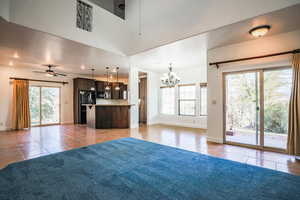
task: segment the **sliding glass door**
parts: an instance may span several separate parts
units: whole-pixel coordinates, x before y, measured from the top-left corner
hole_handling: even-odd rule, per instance
[[[259,145],[260,134],[259,129],[259,72],[246,72],[245,73],[231,74],[226,75],[226,135],[226,141],[254,145]]]
[[[225,74],[225,102],[224,106],[225,112],[225,141],[228,143],[233,143],[258,146],[263,147],[269,147],[279,149],[286,149],[287,137],[288,111],[288,106],[291,89],[292,79],[292,70],[288,67],[283,69],[259,70],[235,73],[229,73]]]
[[[264,146],[285,149],[287,148],[287,143],[288,121],[288,109],[291,90],[292,82],[292,69],[282,69],[280,70],[269,70],[264,72]]]
[[[51,87],[30,86],[29,91],[30,104],[31,124],[33,126],[45,125],[58,124],[60,123],[60,88],[52,87]]]

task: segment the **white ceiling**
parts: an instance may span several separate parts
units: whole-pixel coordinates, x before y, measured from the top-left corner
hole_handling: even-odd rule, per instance
[[[205,34],[197,36],[191,38],[179,41],[160,47],[132,56],[130,61],[134,66],[153,71],[158,72],[163,72],[167,70],[170,63],[172,63],[173,68],[178,71],[181,70],[196,67],[205,67],[206,63],[207,43],[206,45],[207,38]]]
[[[1,30],[0,35],[0,65],[7,66],[10,61],[14,61],[14,66],[19,67],[40,67],[41,64],[57,64],[61,66],[56,69],[62,72],[80,74],[90,74],[89,68],[96,68],[96,75],[103,75],[106,66],[119,66],[123,74],[128,73],[129,67],[129,58],[124,56],[116,55],[112,53],[55,36],[6,22],[2,20],[0,23]],[[264,24],[270,24],[272,28],[268,36],[300,29],[300,4],[294,6],[229,25],[198,35],[162,46],[148,50],[130,57],[130,63],[136,66],[149,70],[159,72],[166,71],[168,64],[172,62],[175,70],[179,70],[206,65],[206,53],[208,49],[255,39],[247,33],[253,26]],[[172,40],[186,34],[182,32],[191,33],[196,30],[194,25],[187,23],[184,27],[179,24],[184,23],[192,16],[183,17],[188,13],[188,9],[195,14],[197,9],[191,8],[179,0],[169,1],[171,0],[162,1],[152,0],[149,5],[149,9],[157,10],[156,14],[143,13],[145,22],[150,23],[156,23],[158,28],[166,24],[172,15],[185,18],[185,20],[180,20],[175,17],[172,22],[172,26],[166,25],[163,30],[154,29],[146,33],[144,28],[143,30],[141,41],[137,41],[133,40],[132,44],[140,50],[146,47],[152,47],[161,42],[166,42],[165,36]],[[160,41],[157,35],[160,31],[164,31]],[[177,16],[179,7],[182,7],[182,15]],[[20,57],[17,59],[12,56],[17,52]],[[87,68],[84,70],[80,69],[83,64]],[[196,1],[194,0],[192,5],[197,5]],[[131,4],[129,0],[129,12]],[[201,24],[197,24],[198,29]],[[179,26],[174,27],[175,23]],[[145,4],[147,1],[141,1]],[[296,0],[290,2],[298,2]],[[153,38],[149,37],[153,34]],[[167,15],[165,20],[164,15]]]
[[[133,34],[132,43],[134,44],[126,54],[131,55],[167,44],[219,28],[231,24],[254,17],[271,12],[300,3],[300,0],[216,0],[135,0],[126,0],[126,21],[127,25],[131,30]],[[139,24],[141,24],[141,36],[138,35],[139,29]],[[141,14],[139,17],[139,10]]]
[[[69,40],[38,31],[34,30],[10,23],[8,23],[0,18],[0,25],[1,29],[0,34],[0,65],[8,66],[9,62],[13,61],[15,67],[31,67],[46,69],[40,65],[45,64],[58,64],[57,71],[78,74],[91,74],[90,68],[94,68],[96,69],[95,73],[99,75],[103,75],[106,66],[113,67],[120,67],[120,73],[125,74],[128,72],[129,64],[127,57],[118,55],[99,49],[91,47]],[[14,54],[18,53],[19,59],[14,58]],[[85,65],[85,70],[81,70],[82,65]]]
[[[174,70],[180,70],[198,67],[206,67],[206,50],[218,47],[256,39],[249,34],[250,29],[256,26],[268,24],[272,26],[271,30],[266,37],[286,32],[288,32],[300,29],[300,4],[294,6],[290,7],[264,15],[222,27],[209,32],[205,33],[156,48],[131,56],[131,61],[134,65],[144,69],[159,72],[163,72],[167,71],[169,63],[173,63]]]

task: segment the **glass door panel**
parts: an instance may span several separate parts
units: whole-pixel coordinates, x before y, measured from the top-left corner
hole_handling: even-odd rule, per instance
[[[56,124],[60,123],[60,88],[49,87],[31,86],[29,88],[29,102],[30,108],[31,122],[31,126],[47,125],[52,124]]]
[[[31,122],[31,126],[35,126],[40,125],[40,120],[41,112],[40,107],[41,109],[40,100],[40,87],[38,87],[30,86],[29,91],[29,102],[30,108]]]
[[[225,79],[226,83],[226,117],[225,138],[227,142],[232,142],[244,144],[256,145],[260,145],[259,124],[259,86],[259,72],[247,72],[241,73],[227,74]]]
[[[282,69],[268,70],[264,71],[264,146],[269,147],[284,149],[286,149],[287,145],[288,118],[288,109],[290,96],[291,92],[292,82],[292,69]]]
[[[59,88],[49,87],[42,87],[41,90],[41,114],[42,112],[41,118],[41,122],[43,125],[48,124],[56,124],[60,122],[60,90]]]

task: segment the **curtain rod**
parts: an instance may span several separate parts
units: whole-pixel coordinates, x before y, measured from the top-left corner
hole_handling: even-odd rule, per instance
[[[56,81],[42,80],[33,79],[19,78],[15,77],[11,77],[8,79],[21,80],[25,80],[39,82],[43,82],[56,83],[63,84],[64,85],[69,83],[67,82],[60,81]]]
[[[230,63],[234,62],[238,62],[248,60],[258,59],[262,58],[278,56],[288,54],[293,54],[300,53],[300,49],[297,49],[295,50],[283,52],[278,53],[270,54],[259,56],[250,57],[237,59],[221,61],[217,62],[209,63],[210,66],[216,65],[217,68],[219,68],[219,65],[222,64]]]

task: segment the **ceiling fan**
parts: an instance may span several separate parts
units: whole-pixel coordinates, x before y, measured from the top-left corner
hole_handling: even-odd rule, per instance
[[[62,76],[68,76],[65,74],[58,73],[51,69],[58,66],[57,65],[53,65],[49,64],[47,65],[42,65],[48,67],[48,69],[44,71],[32,71],[35,73],[39,73],[44,74],[49,77]]]

